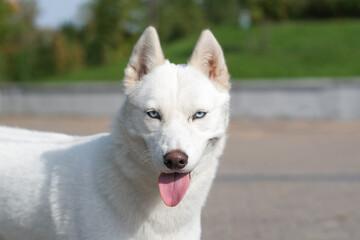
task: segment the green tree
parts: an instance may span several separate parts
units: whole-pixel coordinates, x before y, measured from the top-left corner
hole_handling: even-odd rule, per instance
[[[77,40],[67,38],[63,33],[57,33],[53,39],[52,52],[53,59],[52,60],[53,64],[53,69],[54,73],[59,75],[77,70],[82,68],[84,64],[84,52],[82,47]]]
[[[209,21],[214,24],[228,23],[232,23],[237,22],[239,9],[237,0],[224,0],[220,1],[216,0],[204,0],[203,2],[204,10],[206,11],[206,15]]]
[[[107,63],[109,61],[108,56],[111,56],[110,52],[116,52],[118,48],[130,38],[132,31],[137,32],[137,28],[142,28],[136,24],[142,20],[142,12],[139,12],[144,5],[140,0],[131,1],[125,0],[94,0],[88,7],[92,16],[86,25],[83,30],[83,37],[86,43],[86,47],[87,59],[89,64],[95,64],[99,65]]]
[[[159,33],[161,39],[165,41],[177,39],[183,37],[192,33],[199,32],[202,28],[206,27],[207,23],[205,13],[202,6],[200,2],[197,2],[193,0],[163,0],[160,2],[159,15],[159,25],[158,29]]]
[[[5,64],[4,68],[5,78],[6,78],[18,81],[29,79],[32,77],[33,70],[33,66],[35,55],[34,47],[36,43],[36,32],[34,22],[36,16],[38,12],[35,1],[30,0],[21,0],[16,2],[12,1],[8,2],[1,1],[2,9],[5,5],[5,10],[0,10],[2,17],[0,17],[0,27],[2,34],[0,40],[2,57]],[[6,15],[2,15],[4,11]]]
[[[5,0],[0,0],[0,82],[5,80],[7,76],[6,75],[6,60],[5,62],[6,58],[4,51],[4,43],[5,37],[9,29],[8,17],[11,15],[12,10],[8,2],[5,2]]]

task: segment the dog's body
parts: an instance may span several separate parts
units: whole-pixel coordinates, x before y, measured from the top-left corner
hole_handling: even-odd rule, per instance
[[[204,31],[199,40],[188,66],[172,65],[164,59],[156,32],[151,26],[144,33],[135,47],[127,69],[124,83],[127,98],[115,121],[112,133],[83,137],[76,137],[59,134],[35,132],[20,129],[0,128],[0,240],[79,239],[87,240],[136,239],[200,239],[201,230],[200,223],[201,210],[216,172],[219,157],[223,151],[228,120],[229,87],[227,70],[221,49],[215,39],[209,31]]]

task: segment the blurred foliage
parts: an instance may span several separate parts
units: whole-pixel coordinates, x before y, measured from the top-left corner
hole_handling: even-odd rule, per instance
[[[0,53],[2,61],[0,63],[4,64],[0,68],[3,76],[2,79],[10,76],[12,80],[17,81],[24,79],[25,80],[30,79],[36,53],[34,46],[36,42],[36,30],[34,24],[34,20],[37,14],[37,9],[35,3],[31,1],[7,2],[9,1],[0,0],[0,15],[1,13],[0,20]]]
[[[336,19],[324,22],[316,20],[274,22],[268,23],[266,27],[270,33],[267,50],[263,51],[261,40],[264,25],[257,25],[249,29],[239,29],[238,24],[224,24],[212,27],[211,29],[224,50],[227,64],[233,80],[267,79],[271,81],[275,79],[283,79],[287,81],[294,79],[314,77],[338,77],[342,79],[349,77],[360,76],[359,64],[360,60],[360,34],[354,34],[360,31],[360,19]],[[118,81],[123,78],[123,70],[127,63],[128,59],[124,59],[104,66],[93,66],[62,76],[53,76],[42,80],[48,83],[82,81],[97,81],[101,80],[112,81]],[[164,45],[163,49],[166,57],[176,64],[187,63],[199,35],[199,32]]]
[[[207,25],[207,20],[201,4],[197,3],[193,0],[183,0],[179,1],[167,0],[163,0],[159,9],[159,20],[156,26],[159,32],[160,38],[164,41],[169,41],[181,38],[195,32],[198,32]]]
[[[84,58],[84,52],[82,46],[76,41],[66,38],[64,34],[58,34],[54,37],[52,46],[53,60],[53,68],[55,74],[61,74],[66,72],[70,72],[76,70],[81,69],[84,64],[85,59]]]
[[[249,12],[252,22],[261,25],[259,45],[260,52],[267,52],[270,37],[269,28],[269,21],[280,21],[290,19],[346,17],[360,17],[360,0],[225,0],[221,1],[215,0],[90,0],[81,10],[86,17],[81,24],[65,23],[58,29],[38,29],[34,23],[38,12],[35,0],[0,0],[0,81],[21,81],[34,80],[54,75],[62,75],[77,71],[85,67],[106,65],[123,60],[128,57],[136,40],[147,25],[154,25],[158,29],[161,40],[165,43],[197,33],[202,29],[211,26],[223,24],[231,24],[235,25],[238,23],[240,10],[245,9]]]
[[[126,1],[126,0],[97,0],[91,2],[87,7],[89,12],[91,13],[91,17],[86,25],[81,30],[82,39],[85,44],[84,48],[87,54],[87,64],[101,65],[107,63],[117,57],[111,53],[118,50],[121,45],[132,37],[130,33],[125,30],[132,30],[132,24],[137,26],[141,21],[145,23],[144,19],[137,19],[141,18],[141,14],[137,12],[143,8],[139,0]]]
[[[360,0],[238,0],[238,4],[242,7],[250,8],[252,17],[255,22],[267,19],[279,20],[292,19],[304,19],[308,18],[312,19],[327,18],[350,17],[360,17]]]

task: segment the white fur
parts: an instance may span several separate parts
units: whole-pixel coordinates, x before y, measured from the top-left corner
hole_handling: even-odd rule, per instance
[[[228,122],[229,101],[227,68],[220,47],[209,30],[202,34],[188,66],[173,65],[164,59],[155,29],[149,26],[135,47],[127,69],[124,84],[127,97],[115,121],[112,133],[83,137],[70,136],[61,134],[45,133],[4,127],[0,128],[0,240],[78,239],[87,240],[137,239],[141,240],[152,239],[186,240],[199,239],[201,234],[200,219],[201,210],[216,172],[219,157],[224,147]],[[190,186],[184,198],[176,207],[170,208],[162,202],[158,188],[157,179],[161,172],[172,172],[163,164],[163,156],[170,151],[180,149],[189,156],[188,164],[181,172],[191,172]],[[150,118],[145,112],[149,110],[157,110],[161,115],[161,120]],[[220,64],[210,64],[206,71],[199,62],[210,57],[212,61]],[[192,116],[199,110],[208,112],[204,118],[194,120]],[[213,50],[218,54],[203,53],[204,45],[200,42],[206,42],[207,49]],[[210,70],[215,71],[222,74],[208,74]]]

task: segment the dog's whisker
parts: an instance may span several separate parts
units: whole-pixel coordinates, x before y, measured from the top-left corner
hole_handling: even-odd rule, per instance
[[[145,163],[149,163],[152,167],[156,168],[156,166],[153,161],[151,161],[154,157],[153,153],[151,151],[147,150],[146,150],[140,154],[139,159],[138,157],[139,162],[141,162],[145,164]]]
[[[149,161],[153,156],[151,152],[152,151],[146,150],[144,151],[140,154],[139,155],[138,160],[141,162],[145,163]]]

